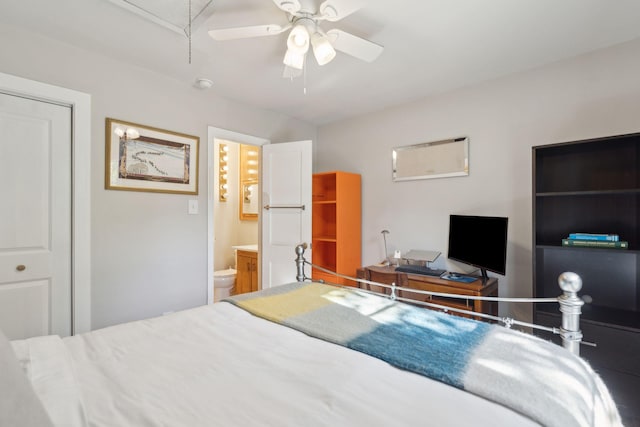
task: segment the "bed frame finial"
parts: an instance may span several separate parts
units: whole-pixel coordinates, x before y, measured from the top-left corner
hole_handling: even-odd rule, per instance
[[[574,354],[579,356],[579,348],[583,336],[580,329],[580,322],[581,308],[585,302],[576,294],[582,289],[582,280],[578,274],[571,272],[564,272],[558,278],[558,283],[564,294],[558,297],[558,301],[560,305],[560,310],[562,314],[562,325],[560,329],[560,335],[563,342],[563,346]]]
[[[297,271],[296,280],[299,282],[303,282],[308,278],[305,276],[304,267],[305,262],[304,253],[308,246],[307,243],[301,243],[295,247],[296,258],[295,262],[296,262]]]

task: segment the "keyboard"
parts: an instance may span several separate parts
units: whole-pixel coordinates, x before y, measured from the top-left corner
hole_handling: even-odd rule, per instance
[[[432,276],[439,277],[445,273],[446,273],[446,270],[438,269],[433,269],[429,267],[425,266],[417,265],[403,265],[396,267],[395,272],[402,272],[410,274],[414,274]]]

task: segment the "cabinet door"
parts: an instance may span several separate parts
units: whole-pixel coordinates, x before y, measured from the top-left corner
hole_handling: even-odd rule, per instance
[[[257,291],[258,289],[258,279],[257,258],[253,258],[252,257],[250,266],[251,268],[250,274],[251,280],[251,292]]]
[[[236,289],[236,294],[241,294],[251,292],[252,276],[252,268],[251,264],[254,259],[239,252],[238,251],[237,258],[237,266]]]

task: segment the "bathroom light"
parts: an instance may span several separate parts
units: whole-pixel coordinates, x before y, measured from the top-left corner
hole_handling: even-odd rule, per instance
[[[228,186],[227,182],[228,174],[227,175],[228,167],[228,157],[229,147],[225,144],[219,144],[218,160],[218,170],[219,192],[219,202],[226,202],[228,197],[228,191],[227,193]]]

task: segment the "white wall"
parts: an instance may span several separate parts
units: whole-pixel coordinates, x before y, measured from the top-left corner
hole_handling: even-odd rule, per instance
[[[510,219],[507,277],[501,278],[500,293],[504,296],[531,294],[531,146],[640,131],[640,40],[557,64],[319,128],[314,153],[314,171],[345,170],[363,174],[363,262],[368,265],[383,258],[381,229],[390,229],[389,250],[418,248],[442,250],[443,254],[436,264],[461,271],[462,265],[445,264],[448,214],[455,213],[507,215]],[[216,96],[215,90],[204,92],[191,88],[191,83],[172,80],[150,71],[119,62],[2,24],[0,28],[0,71],[92,94],[92,323],[95,328],[206,303],[207,290],[206,185],[207,125],[281,141],[316,139],[315,127],[280,114],[245,106]],[[106,116],[200,136],[199,196],[200,215],[187,215],[187,202],[192,196],[104,190],[104,121]],[[391,147],[463,135],[471,137],[470,177],[395,183],[391,181]]]
[[[530,296],[532,289],[532,146],[640,131],[640,40],[563,62],[349,120],[319,127],[313,171],[344,170],[362,174],[363,190],[363,264],[377,263],[384,257],[381,230],[388,229],[388,250],[433,249],[444,253],[434,265],[461,272],[466,266],[446,262],[449,214],[497,215],[510,217],[507,275],[500,278],[500,296]],[[391,147],[431,141],[460,136],[470,137],[470,176],[394,183],[391,179]],[[500,311],[510,311],[514,308],[503,306]],[[524,307],[520,315],[529,311]]]
[[[205,304],[207,300],[207,129],[209,125],[267,138],[274,142],[316,138],[315,127],[283,115],[246,106],[216,96],[215,89],[205,92],[192,88],[191,83],[169,79],[154,72],[116,61],[9,26],[0,25],[0,72],[11,74],[88,93],[92,95],[92,174],[91,178],[92,240],[92,327],[97,328],[125,321],[159,315],[164,312]],[[200,137],[199,174],[199,196],[104,190],[105,161],[104,132],[106,116]],[[199,200],[200,214],[187,215],[187,201],[193,198]]]

